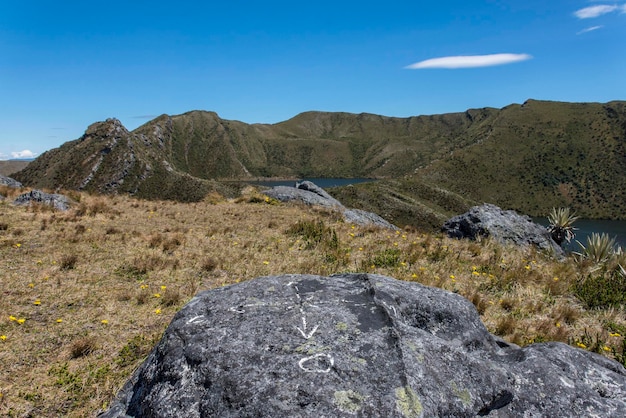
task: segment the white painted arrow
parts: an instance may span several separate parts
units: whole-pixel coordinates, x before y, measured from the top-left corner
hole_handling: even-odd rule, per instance
[[[303,326],[302,330],[300,327],[296,327],[297,329],[305,339],[310,339],[318,329],[318,325],[317,325],[309,332],[307,332],[307,326],[306,319],[303,315],[302,320]]]

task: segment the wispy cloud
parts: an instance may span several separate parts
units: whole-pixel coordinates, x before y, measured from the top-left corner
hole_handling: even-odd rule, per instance
[[[595,18],[605,14],[611,13],[620,9],[624,12],[626,6],[619,7],[615,5],[597,5],[595,6],[591,6],[577,10],[574,15],[580,19]]]
[[[11,153],[11,157],[15,159],[31,158],[35,158],[36,154],[29,150],[22,150],[24,151],[12,152]]]
[[[2,153],[1,151],[0,153],[0,160],[4,160],[8,159],[8,156],[7,155]]]
[[[597,30],[602,28],[604,26],[600,25],[598,26],[594,26],[586,28],[578,32],[577,31],[577,36],[578,35],[589,32]]]
[[[459,56],[452,56],[429,59],[406,66],[405,69],[421,69],[440,68],[451,69],[466,68],[487,67],[508,64],[528,60],[533,57],[528,54],[520,54],[502,53],[500,54],[481,55]]]

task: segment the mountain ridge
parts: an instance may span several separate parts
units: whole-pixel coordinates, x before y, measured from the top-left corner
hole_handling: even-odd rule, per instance
[[[398,209],[393,202],[420,202],[441,215],[441,205],[433,204],[446,195],[445,215],[465,210],[469,203],[485,201],[533,215],[547,212],[550,206],[571,206],[583,216],[601,218],[623,218],[626,183],[623,157],[626,153],[626,102],[590,103],[549,102],[529,99],[522,104],[512,104],[500,109],[486,107],[460,112],[402,118],[363,113],[308,111],[274,124],[248,124],[240,121],[223,119],[215,112],[195,110],[178,115],[161,115],[130,132],[117,119],[110,119],[90,125],[82,137],[43,154],[15,175],[16,180],[33,187],[75,189],[103,193],[129,193],[140,197],[198,201],[211,191],[237,194],[237,185],[225,186],[225,181],[272,177],[294,178],[311,177],[368,177],[389,180],[374,186],[363,185],[353,186],[360,192],[350,193],[344,188],[334,192],[348,199],[350,194],[360,196],[361,202],[343,202],[352,206],[381,213]],[[418,190],[438,194],[429,200],[418,196]]]

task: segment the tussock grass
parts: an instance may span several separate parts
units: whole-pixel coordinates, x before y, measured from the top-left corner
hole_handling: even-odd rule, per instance
[[[573,261],[557,262],[534,250],[503,246],[487,239],[479,242],[459,241],[411,229],[396,232],[347,224],[332,213],[322,210],[255,199],[226,200],[215,196],[200,202],[143,201],[121,196],[107,198],[82,194],[73,197],[79,205],[67,213],[0,204],[0,254],[3,264],[0,279],[0,416],[92,416],[105,407],[158,340],[175,313],[198,292],[263,276],[286,273],[326,274],[365,271],[439,287],[462,295],[474,304],[490,331],[520,345],[543,341],[561,341],[598,352],[626,364],[625,344],[626,324],[623,305],[588,309],[572,291],[588,273]]]

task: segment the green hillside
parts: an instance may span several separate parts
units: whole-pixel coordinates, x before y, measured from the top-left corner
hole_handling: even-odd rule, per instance
[[[570,206],[583,217],[624,219],[626,168],[624,163],[626,132],[626,103],[562,103],[530,100],[522,105],[511,105],[502,109],[484,108],[458,113],[400,118],[366,114],[306,112],[278,124],[252,124],[222,119],[214,112],[194,111],[174,116],[162,115],[129,133],[115,118],[91,125],[82,137],[45,153],[13,177],[32,187],[75,189],[101,193],[127,193],[141,197],[199,201],[210,191],[233,196],[242,187],[236,181],[267,177],[297,178],[304,177],[369,177],[389,180],[373,185],[360,185],[332,192],[347,205],[374,211],[401,225],[430,226],[476,202],[488,202],[533,215],[544,215],[554,206]]]

